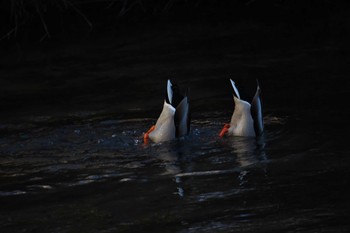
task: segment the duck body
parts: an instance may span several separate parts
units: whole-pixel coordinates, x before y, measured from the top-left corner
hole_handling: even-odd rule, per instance
[[[157,120],[155,125],[150,128],[144,135],[144,142],[147,143],[149,139],[157,143],[172,140],[189,134],[190,128],[190,119],[189,102],[188,98],[187,93],[185,95],[181,94],[177,86],[172,84],[170,80],[168,80],[167,85],[167,92],[166,97],[163,104],[163,108],[159,117]]]
[[[231,120],[229,124],[225,124],[224,127],[220,133],[220,137],[222,137],[226,134],[230,136],[258,137],[258,136],[262,135],[263,131],[263,123],[261,101],[261,91],[258,83],[257,88],[254,98],[251,103],[241,99],[237,88],[234,82],[230,79],[234,92],[234,111],[232,115]]]
[[[165,141],[175,139],[176,130],[175,125],[175,121],[174,121],[176,109],[172,106],[164,101],[162,112],[156,122],[154,130],[153,130],[149,133],[149,137],[152,141],[157,142]]]
[[[241,100],[236,97],[234,97],[235,109],[231,118],[229,130],[228,128],[228,135],[239,136],[249,136],[253,137],[257,135],[256,134],[254,128],[254,121],[251,114],[251,106],[248,102]]]

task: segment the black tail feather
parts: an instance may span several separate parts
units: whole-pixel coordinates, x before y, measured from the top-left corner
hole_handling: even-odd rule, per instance
[[[262,113],[262,109],[261,90],[258,81],[257,82],[257,89],[254,97],[253,98],[251,105],[251,111],[252,117],[254,121],[254,128],[256,136],[258,136],[262,135],[264,128],[263,118]]]
[[[173,84],[171,81],[171,89],[172,93],[171,100],[169,98],[168,89],[167,92],[166,99],[167,103],[171,104],[176,110],[175,115],[175,119],[174,117],[176,132],[176,137],[181,137],[189,134],[190,130],[190,120],[191,122],[190,115],[189,93],[189,89],[188,87],[184,93],[183,93],[175,81]]]

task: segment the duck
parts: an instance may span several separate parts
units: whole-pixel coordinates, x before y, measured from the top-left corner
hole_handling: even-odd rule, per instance
[[[257,88],[254,96],[251,103],[241,99],[238,89],[236,86],[234,81],[231,78],[230,80],[233,90],[234,106],[234,110],[229,124],[225,124],[219,135],[220,137],[224,137],[226,135],[231,136],[254,137],[258,137],[262,135],[264,130],[264,125],[262,113],[261,88],[260,90],[259,82],[257,80]]]
[[[178,85],[172,83],[169,78],[167,81],[166,96],[163,103],[163,108],[155,124],[151,126],[149,130],[143,135],[144,143],[147,144],[150,140],[156,143],[172,140],[183,137],[189,134],[190,130],[190,115],[189,92],[188,87],[185,93],[181,93]]]

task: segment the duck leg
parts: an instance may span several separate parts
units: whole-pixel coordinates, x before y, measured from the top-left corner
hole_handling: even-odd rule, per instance
[[[143,137],[145,145],[146,144],[148,144],[149,140],[149,134],[155,129],[155,125],[152,125],[150,129],[145,133]]]
[[[219,135],[221,137],[223,137],[228,131],[230,127],[230,124],[224,124],[224,126]]]

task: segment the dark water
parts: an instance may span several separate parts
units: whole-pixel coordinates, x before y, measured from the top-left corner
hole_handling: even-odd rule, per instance
[[[349,182],[348,115],[344,110],[349,92],[346,82],[349,76],[348,58],[332,41],[319,45],[296,42],[291,38],[271,38],[267,33],[253,38],[236,28],[237,33],[226,29],[202,29],[196,25],[189,28],[142,35],[138,38],[109,39],[41,51],[21,54],[21,62],[11,64],[3,59],[1,105],[4,110],[0,124],[0,232],[287,232],[350,232]],[[191,86],[192,120],[191,134],[183,139],[157,144],[143,145],[142,135],[155,121],[160,112],[167,77],[175,80],[182,86]],[[218,135],[224,123],[228,122],[232,113],[232,98],[229,82],[230,77],[234,79],[244,96],[255,90],[255,78],[259,79],[263,92],[265,135],[259,140],[241,137],[220,139]]]

